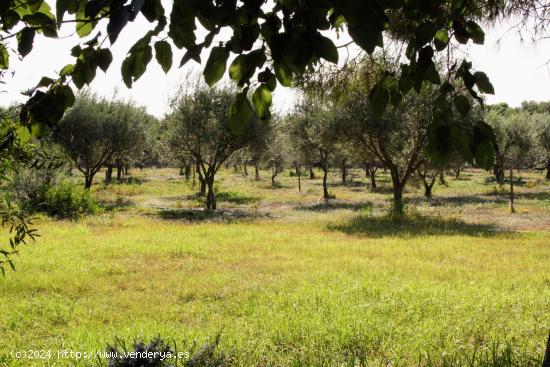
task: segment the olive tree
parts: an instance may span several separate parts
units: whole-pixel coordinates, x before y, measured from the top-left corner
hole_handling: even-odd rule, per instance
[[[547,180],[550,180],[550,112],[542,114],[542,113],[532,115],[533,125],[535,137],[536,151],[536,161],[544,167],[546,168],[546,172],[545,176]]]
[[[276,179],[279,174],[282,173],[289,161],[288,145],[289,146],[287,133],[284,130],[285,126],[281,123],[279,119],[273,119],[267,132],[267,136],[265,140],[265,145],[267,148],[263,155],[262,159],[265,161],[266,166],[271,172],[271,184],[273,188],[276,187]]]
[[[197,170],[204,180],[207,189],[205,204],[206,209],[214,211],[217,207],[214,189],[215,176],[219,169],[233,154],[249,145],[254,139],[261,138],[262,122],[253,117],[247,121],[247,128],[240,134],[232,133],[228,123],[228,113],[231,106],[233,93],[232,89],[212,88],[198,82],[187,88],[182,88],[177,95],[173,98],[171,104],[174,111],[166,117],[170,131],[169,136],[170,144],[175,154],[187,154],[194,158]]]
[[[328,189],[328,182],[329,164],[336,150],[338,141],[338,120],[330,102],[326,100],[321,96],[313,93],[305,93],[300,103],[298,103],[289,119],[289,134],[291,143],[306,155],[311,152],[319,163],[323,172],[323,197],[326,201],[331,198]]]
[[[401,214],[403,210],[403,191],[412,175],[424,161],[423,150],[427,143],[428,127],[430,123],[431,115],[430,94],[427,92],[420,96],[410,96],[397,107],[391,108],[380,118],[374,115],[367,99],[357,96],[355,104],[351,99],[348,103],[346,113],[351,120],[356,122],[355,139],[358,144],[373,155],[389,170],[392,182],[393,196],[393,209],[396,214]]]
[[[144,73],[154,57],[166,73],[172,68],[175,48],[185,51],[180,67],[192,59],[201,63],[201,52],[211,50],[203,68],[204,79],[211,87],[221,80],[226,71],[239,87],[230,116],[231,126],[239,132],[255,111],[261,119],[268,120],[272,92],[278,84],[291,87],[294,78],[311,69],[316,69],[322,60],[335,64],[339,62],[339,49],[327,35],[347,34],[355,45],[369,54],[382,47],[387,38],[399,38],[407,43],[407,57],[399,74],[395,73],[390,78],[405,85],[432,79],[439,72],[433,68],[436,55],[450,49],[455,45],[471,42],[484,44],[485,33],[478,23],[485,18],[493,18],[505,10],[477,1],[437,1],[427,2],[332,0],[310,2],[292,1],[173,1],[166,10],[161,0],[57,0],[54,11],[46,1],[5,0],[0,7],[0,71],[13,68],[12,58],[27,56],[41,37],[58,38],[58,30],[73,26],[82,42],[71,49],[74,62],[62,68],[57,79],[44,77],[27,93],[30,97],[24,108],[23,123],[54,125],[74,101],[69,82],[80,89],[94,81],[97,70],[107,71],[112,64],[113,56],[106,41],[112,46],[129,23],[141,18],[150,22],[149,26],[139,28],[138,39],[125,56],[121,69],[122,80],[130,89]],[[471,71],[471,64],[453,71],[463,79],[470,95],[494,92],[485,74]],[[371,90],[375,96],[382,89],[390,93],[388,83],[381,83]],[[379,109],[386,109],[385,99],[377,99]],[[206,32],[203,39],[197,27],[199,21]],[[237,55],[228,68],[231,54]],[[407,94],[408,88],[402,88],[398,93]],[[449,91],[442,88],[441,95],[448,95]],[[248,93],[251,87],[255,88],[254,93]]]
[[[116,100],[109,103],[107,119],[112,122],[111,128],[111,132],[108,137],[112,141],[113,153],[107,162],[106,181],[108,184],[112,178],[113,162],[117,169],[117,180],[121,179],[123,175],[127,175],[130,162],[134,162],[143,157],[151,143],[147,135],[147,128],[149,124],[154,123],[155,118],[147,113],[145,108],[132,102],[120,101]]]
[[[440,175],[441,169],[436,166],[426,158],[421,161],[422,162],[417,169],[415,173],[420,179],[423,185],[424,189],[424,196],[429,200],[432,196],[432,190],[438,176]]]
[[[503,171],[509,169],[509,181],[510,187],[509,204],[511,213],[515,211],[514,202],[514,169],[523,168],[532,168],[534,148],[536,144],[533,126],[529,113],[523,111],[509,110],[502,112],[491,110],[486,117],[488,122],[492,127],[495,134],[498,147],[496,154],[496,160]]]
[[[84,187],[90,190],[95,175],[102,167],[116,157],[125,157],[133,151],[140,148],[144,132],[143,124],[145,112],[131,104],[114,100],[110,101],[89,92],[84,92],[79,95],[74,105],[66,114],[54,130],[53,139],[63,147],[76,167],[84,176]]]
[[[81,93],[78,97],[74,105],[66,114],[56,127],[54,134],[54,139],[64,148],[71,160],[79,171],[84,175],[84,186],[87,190],[91,188],[94,176],[111,157],[114,152],[113,140],[109,138],[113,131],[112,121],[108,117],[108,101],[90,93]]]

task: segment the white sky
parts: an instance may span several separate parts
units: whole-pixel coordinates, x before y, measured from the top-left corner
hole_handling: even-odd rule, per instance
[[[512,106],[518,106],[523,100],[550,100],[550,70],[546,64],[550,57],[550,42],[540,41],[536,45],[528,41],[522,43],[520,37],[513,31],[508,32],[508,26],[502,25],[486,31],[486,41],[484,46],[471,45],[468,49],[469,58],[473,61],[475,69],[485,71],[496,89],[495,96],[487,96],[487,103],[505,102]],[[195,62],[191,60],[183,69],[177,68],[183,52],[175,52],[174,65],[171,71],[166,76],[154,59],[150,62],[147,72],[135,83],[133,89],[127,89],[122,80],[120,73],[120,66],[127,52],[137,39],[152,27],[141,15],[135,22],[126,27],[111,50],[114,56],[114,60],[107,74],[98,69],[97,75],[91,86],[92,90],[109,97],[117,88],[119,96],[133,99],[138,103],[146,106],[149,112],[159,117],[167,111],[168,101],[180,82],[191,69],[201,70]],[[79,42],[78,36],[71,36],[73,24],[61,29],[60,36],[69,36],[59,40],[46,39],[40,36],[36,37],[33,52],[22,61],[11,59],[11,66],[16,72],[13,78],[3,79],[7,84],[0,86],[0,105],[6,105],[16,101],[24,101],[25,97],[19,93],[33,87],[43,75],[54,77],[63,66],[74,61],[70,54],[70,49]],[[275,111],[287,111],[295,101],[294,93],[290,89],[278,86],[274,98]],[[343,44],[347,40],[336,40],[335,45]],[[203,64],[206,60],[208,54],[203,54]],[[198,36],[198,40],[202,42],[202,36]]]

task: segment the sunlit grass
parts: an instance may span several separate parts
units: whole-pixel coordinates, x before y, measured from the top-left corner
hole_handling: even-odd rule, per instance
[[[521,186],[519,192],[527,195],[517,205],[537,213],[536,230],[515,230],[516,222],[494,222],[507,217],[505,199],[492,204],[485,193],[490,185],[478,171],[469,177],[473,181],[449,180],[449,187],[441,186],[434,192],[436,197],[464,197],[464,205],[457,200],[429,204],[414,189],[408,192],[410,216],[397,224],[383,217],[388,194],[369,192],[363,185],[336,186],[336,175],[331,189],[338,199],[327,206],[320,201],[319,181],[304,180],[303,193],[298,193],[294,177],[282,177],[282,188],[271,189],[269,179],[259,181],[224,170],[220,184],[222,214],[202,217],[198,209],[177,215],[190,206],[195,189],[182,181],[175,170],[146,170],[133,172],[143,183],[94,188],[94,194],[110,203],[119,197],[128,204],[78,222],[54,221],[43,217],[37,223],[41,237],[36,245],[27,246],[16,260],[18,271],[0,279],[0,361],[14,366],[43,365],[42,361],[16,360],[8,356],[13,349],[44,349],[103,350],[115,335],[130,341],[138,337],[172,337],[178,342],[197,340],[201,344],[222,331],[221,347],[239,366],[272,365],[340,365],[355,353],[377,364],[390,362],[394,365],[415,365],[420,357],[464,354],[495,342],[511,344],[519,351],[540,358],[550,326],[550,214],[538,202],[548,200],[548,184],[543,182],[533,187]],[[511,216],[520,222],[528,213]],[[172,217],[162,215],[169,210],[175,211]]]

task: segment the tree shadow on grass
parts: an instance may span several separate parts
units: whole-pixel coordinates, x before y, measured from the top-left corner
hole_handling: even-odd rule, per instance
[[[505,231],[497,226],[489,224],[478,224],[468,223],[454,219],[446,219],[435,217],[429,217],[416,215],[412,216],[407,216],[397,220],[391,218],[387,216],[381,216],[359,215],[344,223],[336,224],[332,224],[328,226],[328,230],[342,232],[353,235],[357,235],[376,238],[383,237],[413,237],[431,235],[435,236],[454,235],[464,235],[478,237],[485,237],[502,235]]]
[[[130,176],[124,176],[126,177],[122,177],[119,179],[114,178],[109,184],[110,185],[141,185],[145,183],[146,182],[151,181],[147,178],[138,177]]]
[[[116,199],[111,201],[105,200],[101,200],[98,202],[101,208],[108,212],[115,211],[119,211],[127,209],[131,207],[135,206],[135,204],[132,200],[122,197],[117,197]]]
[[[341,181],[332,183],[331,182],[331,186],[336,187],[360,188],[365,188],[366,186],[365,182],[358,180],[360,179],[354,179],[356,180],[349,179],[348,181],[344,182]]]
[[[212,210],[194,209],[188,208],[190,209],[163,209],[151,214],[166,220],[171,220],[189,222],[206,222],[210,221],[223,222],[230,222],[239,220],[254,219],[259,218],[258,213],[236,210]]]
[[[517,193],[516,195],[516,199],[531,200],[535,200],[539,201],[550,200],[550,190],[546,191],[539,191],[535,192]]]
[[[290,189],[297,188],[298,185],[297,180],[295,185],[289,185],[282,183],[279,181],[275,181],[274,185],[273,186],[270,180],[269,183],[267,183],[257,186],[265,190],[271,190],[286,189]]]
[[[501,183],[498,182],[494,176],[489,176],[484,179],[484,184],[489,185],[508,186],[510,182],[508,176],[505,176],[504,181]],[[524,186],[528,183],[527,182],[524,178],[520,176],[516,176],[515,178],[514,176],[514,185],[517,186]]]
[[[367,209],[371,209],[374,205],[370,202],[353,202],[331,201],[330,200],[327,202],[321,202],[316,204],[310,205],[304,205],[298,206],[294,208],[296,210],[318,212],[325,212],[337,210],[347,210],[358,211]]]
[[[247,196],[236,192],[230,191],[225,192],[220,192],[216,193],[216,200],[219,202],[225,202],[237,204],[250,204],[255,203],[261,201],[261,198],[252,196]],[[196,192],[191,194],[174,196],[164,198],[168,200],[180,201],[185,200],[189,201],[198,200],[204,200],[204,196],[203,196],[198,192]]]
[[[416,205],[425,203],[429,203],[431,207],[432,206],[436,207],[443,206],[459,206],[468,204],[472,205],[487,204],[500,204],[507,203],[508,199],[504,196],[490,195],[473,195],[469,196],[455,196],[441,197],[435,196],[427,200],[425,197],[417,197],[407,198],[404,200],[406,204],[411,205]]]
[[[258,202],[261,200],[259,197],[248,196],[232,191],[227,191],[221,192],[216,193],[216,197],[217,201],[222,202],[227,202],[231,203],[244,205],[245,204],[250,204]]]

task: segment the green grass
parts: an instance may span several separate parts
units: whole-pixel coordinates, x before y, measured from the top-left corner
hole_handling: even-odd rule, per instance
[[[175,170],[146,170],[133,173],[143,183],[94,188],[94,195],[112,207],[103,214],[76,222],[41,219],[37,223],[41,236],[36,245],[27,246],[16,260],[18,271],[0,280],[0,363],[12,366],[47,365],[42,361],[12,359],[10,350],[41,349],[103,350],[116,336],[132,342],[137,337],[150,339],[157,335],[175,340],[181,350],[213,339],[221,331],[221,348],[237,366],[319,366],[359,365],[364,360],[371,365],[413,366],[418,365],[446,365],[507,366],[505,359],[515,360],[516,365],[527,365],[526,359],[541,359],[550,326],[550,236],[549,185],[528,173],[527,183],[518,187],[518,214],[508,215],[506,197],[489,192],[493,186],[481,172],[467,172],[467,180],[449,180],[449,186],[437,186],[431,203],[421,198],[421,192],[413,189],[407,193],[409,217],[397,223],[384,218],[388,196],[384,191],[369,193],[356,171],[355,185],[331,186],[337,199],[325,206],[319,200],[319,181],[304,180],[302,193],[297,192],[294,178],[284,175],[281,188],[271,189],[269,179],[258,181],[224,170],[219,183],[221,212],[210,214],[194,208],[193,187],[183,182]],[[467,364],[476,352],[479,364]],[[57,361],[72,366],[74,361]]]

